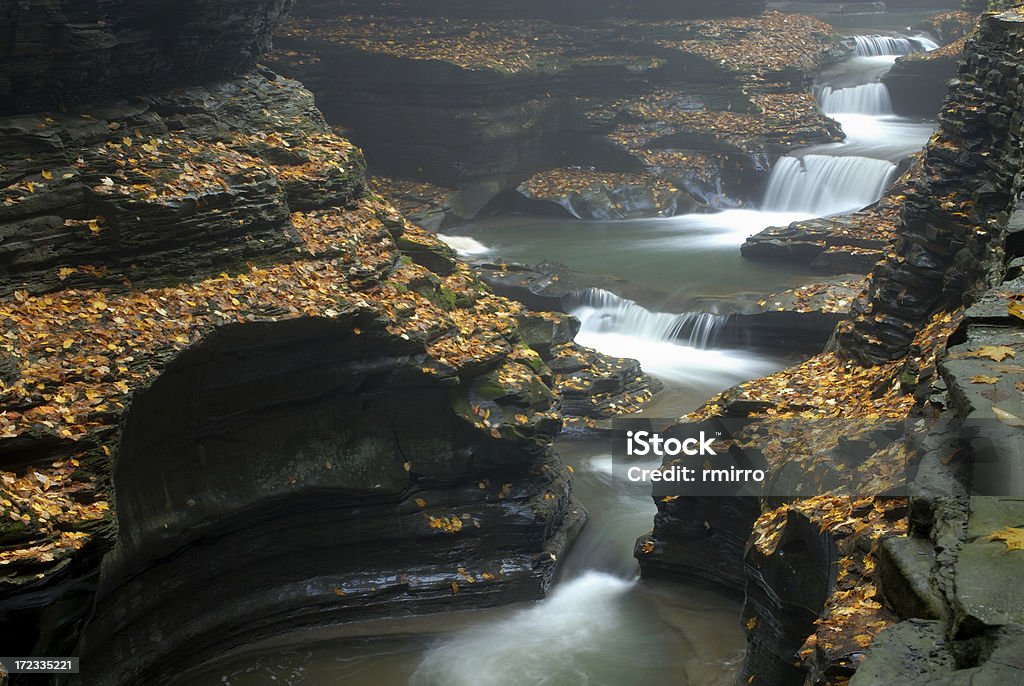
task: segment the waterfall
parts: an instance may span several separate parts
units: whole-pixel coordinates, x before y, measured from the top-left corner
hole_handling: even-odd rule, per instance
[[[780,212],[804,212],[818,216],[823,216],[860,209],[877,201],[889,183],[897,167],[889,161],[864,157],[844,156],[806,155],[800,158],[788,156],[780,158],[770,176],[764,203],[764,210]]]
[[[888,89],[884,83],[871,83],[835,89],[829,86],[821,87],[818,91],[817,95],[823,111],[828,114],[848,114],[887,115],[892,114],[892,105]]]
[[[589,289],[575,295],[573,307],[567,308],[581,321],[581,334],[619,333],[652,342],[675,342],[706,350],[715,340],[717,334],[726,321],[726,317],[702,312],[675,314],[652,312],[634,302],[602,289]]]
[[[467,236],[449,235],[438,233],[436,237],[447,245],[461,255],[466,256],[480,255],[489,252],[488,248],[475,239]]]
[[[890,55],[905,55],[916,52],[925,52],[933,50],[939,47],[935,42],[925,36],[905,37],[878,35],[855,35],[856,56],[873,57]]]

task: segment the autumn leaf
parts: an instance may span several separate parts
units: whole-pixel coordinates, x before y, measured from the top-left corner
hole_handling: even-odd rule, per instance
[[[987,536],[985,540],[992,541],[1001,541],[1005,543],[1007,551],[1024,550],[1024,528],[1008,527],[994,532]]]
[[[1014,349],[1008,346],[1003,345],[999,346],[983,346],[975,350],[964,354],[964,357],[975,358],[984,357],[999,362],[1003,361],[1007,357],[1015,358],[1015,353]]]
[[[978,375],[971,377],[970,381],[974,384],[989,384],[989,385],[998,383],[999,377],[984,375]]]
[[[421,508],[422,508],[426,507],[427,503],[423,498],[415,498],[414,502]]]
[[[52,172],[47,170],[42,170],[41,173],[42,178],[46,179],[47,180],[51,180],[55,177],[54,176]]]

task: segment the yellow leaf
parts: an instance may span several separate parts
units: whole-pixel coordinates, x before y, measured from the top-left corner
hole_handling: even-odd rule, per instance
[[[424,508],[427,504],[427,503],[424,499],[420,498],[415,498],[414,502],[421,508]]]
[[[963,357],[984,357],[995,361],[1000,362],[1007,357],[1015,358],[1015,353],[1014,349],[1008,346],[1003,345],[1001,346],[983,346],[973,351],[966,353]]]
[[[978,375],[971,377],[970,382],[976,384],[989,384],[989,385],[998,383],[999,377],[984,375]]]
[[[1004,529],[998,530],[986,537],[986,540],[993,541],[1001,541],[1005,543],[1007,551],[1024,550],[1024,528],[1009,527]]]
[[[44,179],[48,180],[52,180],[54,177],[53,173],[47,170],[42,170],[41,175]]]
[[[451,587],[453,594],[457,594],[459,591],[459,586],[458,582],[454,581],[451,582]]]
[[[74,340],[70,338],[68,338],[63,341],[62,348],[66,349],[70,348],[73,344]]]

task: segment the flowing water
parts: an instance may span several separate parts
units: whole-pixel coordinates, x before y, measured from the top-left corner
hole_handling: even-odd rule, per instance
[[[599,439],[563,436],[555,443],[564,460],[576,469],[575,496],[591,512],[591,520],[563,564],[560,582],[548,600],[520,607],[386,620],[299,633],[223,661],[189,684],[261,686],[272,684],[376,686],[723,686],[735,680],[743,647],[737,603],[700,590],[637,582],[632,549],[636,536],[650,529],[655,508],[645,488],[623,481],[612,469],[607,444]],[[803,149],[775,163],[761,208],[629,222],[585,222],[527,218],[507,218],[483,222],[442,238],[463,254],[530,262],[556,259],[579,271],[608,274],[665,294],[666,302],[685,303],[685,294],[730,295],[748,291],[773,292],[799,283],[803,277],[786,270],[741,261],[736,247],[752,232],[798,219],[856,210],[877,200],[894,176],[899,160],[924,145],[934,124],[893,117],[886,89],[878,80],[898,55],[936,47],[926,36],[857,35],[857,54],[823,74],[815,91],[824,109],[841,123],[847,135],[845,142]],[[569,308],[582,322],[578,341],[612,355],[633,357],[667,385],[647,415],[675,418],[731,384],[784,367],[785,360],[715,346],[721,317],[697,313],[669,314],[598,289],[579,293]]]

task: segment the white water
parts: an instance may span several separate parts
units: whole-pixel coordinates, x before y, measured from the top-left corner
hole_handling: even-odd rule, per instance
[[[858,35],[854,36],[856,46],[856,56],[907,55],[915,52],[931,51],[939,47],[936,43],[926,36],[903,37],[880,35]]]
[[[771,175],[764,203],[766,210],[781,212],[802,212],[822,216],[860,209],[878,200],[894,174],[896,166],[889,161],[863,157],[847,156],[806,155],[800,158],[785,156],[778,161]]]
[[[436,237],[461,255],[469,256],[485,254],[490,250],[487,247],[472,237],[464,236],[456,236],[437,233]]]
[[[563,584],[543,603],[518,613],[501,622],[472,628],[448,638],[429,652],[410,680],[410,686],[541,686],[563,684],[587,684],[594,668],[586,666],[621,651],[621,641],[631,641],[634,659],[643,659],[645,648],[642,642],[619,631],[623,614],[619,606],[635,582],[599,572],[589,572],[574,580]]]
[[[687,385],[730,385],[774,371],[778,367],[775,362],[744,351],[708,348],[713,344],[716,332],[725,323],[725,318],[706,313],[671,314],[651,312],[631,301],[597,288],[581,295],[580,304],[569,311],[581,321],[581,329],[576,338],[577,342],[612,356],[638,359],[645,371],[664,381]],[[680,339],[682,333],[687,333],[689,340]]]
[[[675,314],[651,312],[634,302],[620,297],[608,291],[594,288],[576,295],[576,305],[570,309],[581,322],[583,330],[592,333],[609,333],[617,331],[628,331],[632,336],[653,341],[677,341],[685,339],[690,346],[704,349],[714,342],[717,332],[725,324],[725,317],[702,312],[696,313]]]
[[[841,114],[886,115],[892,114],[892,105],[890,96],[887,86],[882,83],[869,83],[836,89],[830,86],[825,86],[819,89],[817,96],[822,108],[825,113],[830,115]]]
[[[839,122],[847,136],[844,142],[815,146],[799,151],[803,155],[814,154],[819,155],[868,157],[897,162],[919,151],[927,142],[934,130],[934,122],[910,120],[894,116],[876,116],[860,114],[831,114],[832,118]]]

